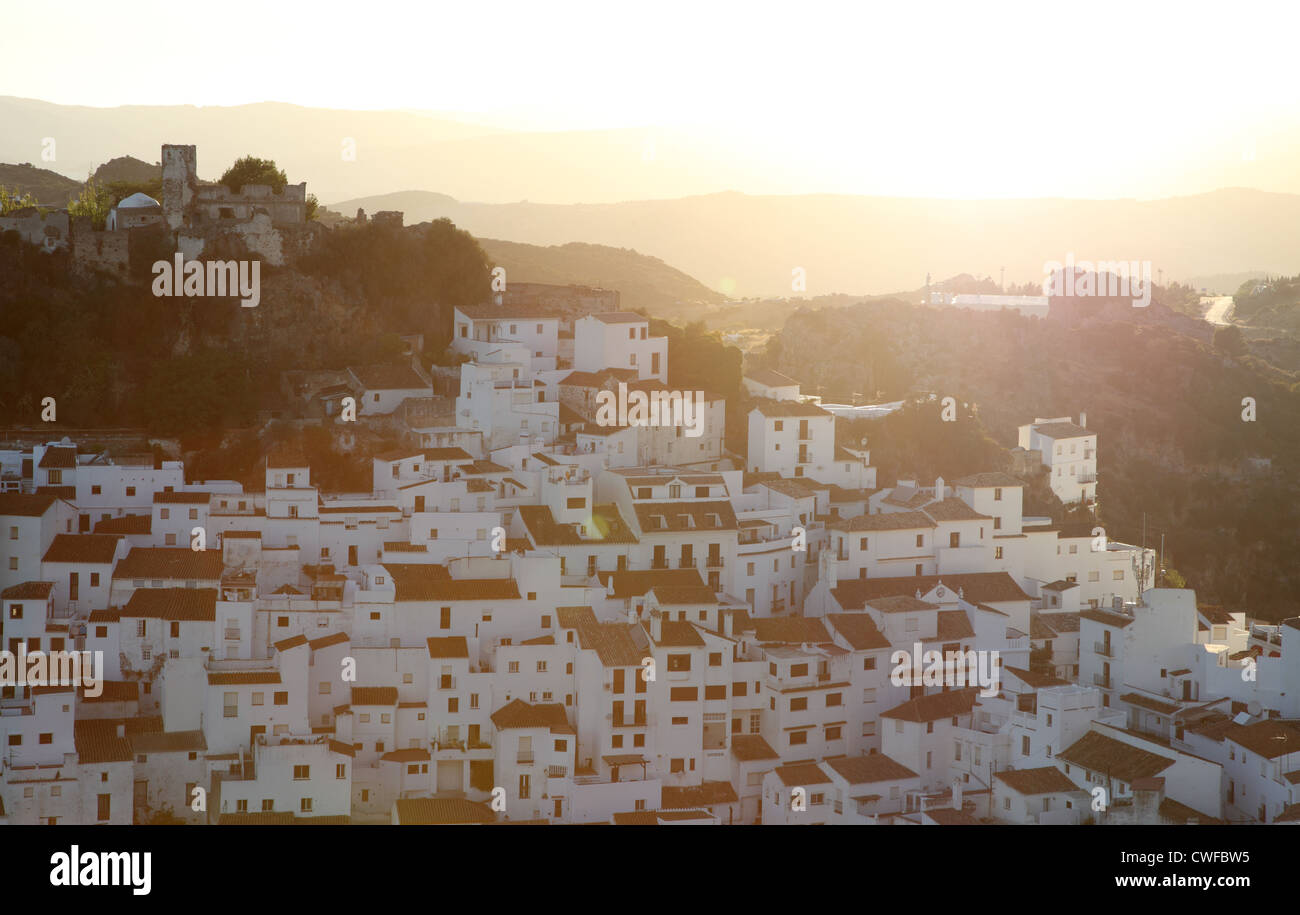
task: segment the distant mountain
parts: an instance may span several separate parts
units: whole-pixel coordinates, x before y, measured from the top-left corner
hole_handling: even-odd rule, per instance
[[[1041,282],[1048,261],[1149,261],[1153,280],[1169,280],[1261,270],[1285,274],[1300,272],[1300,250],[1293,244],[1300,221],[1300,196],[1231,188],[1201,195],[1150,200],[939,200],[836,195],[756,196],[734,193],[605,204],[470,203],[428,191],[406,191],[330,204],[347,215],[359,208],[403,210],[408,224],[446,216],[476,236],[549,246],[578,241],[634,250],[661,259],[726,295],[771,296],[878,293],[923,287],[927,273],[938,277],[967,272],[998,279],[1004,266],[1008,283]],[[804,290],[794,288],[795,268],[803,268]]]
[[[117,181],[139,183],[160,180],[162,172],[160,163],[150,164],[130,156],[123,156],[113,159],[96,169],[94,176],[99,182],[108,183]]]
[[[681,304],[697,303],[714,304],[724,301],[722,295],[660,260],[631,250],[584,243],[575,243],[546,247],[492,239],[478,239],[493,263],[506,269],[507,282],[528,282],[593,286],[619,290],[622,308],[643,308],[658,315]]]
[[[49,170],[35,167],[29,163],[14,165],[0,163],[0,185],[20,194],[30,193],[41,204],[60,207],[65,206],[70,198],[75,196],[81,189],[83,183]]]

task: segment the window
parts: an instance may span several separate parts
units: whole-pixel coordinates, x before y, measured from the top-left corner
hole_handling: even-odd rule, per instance
[[[238,696],[237,692],[224,692],[224,718],[231,718],[237,717],[238,713],[237,706],[237,700]]]
[[[508,664],[508,673],[519,673],[519,661],[509,661]]]
[[[293,768],[293,776],[294,780],[307,780],[310,776],[310,765],[295,765]]]
[[[807,731],[793,731],[790,735],[790,740],[789,742],[791,746],[804,745],[807,743]]]
[[[1124,579],[1124,569],[1114,569],[1112,575],[1113,580],[1120,581]]]
[[[842,706],[842,693],[829,693],[826,697],[826,707]]]
[[[260,706],[264,705],[264,692],[253,692],[251,703],[254,706]]]
[[[1003,547],[999,546],[995,548],[995,559],[1000,560],[1004,558]]]
[[[274,704],[278,706],[288,705],[288,691],[278,691],[274,693]]]
[[[536,666],[537,672],[547,672],[547,661],[543,660],[538,660]]]
[[[300,812],[312,812],[312,798],[300,798]]]
[[[111,813],[111,794],[98,794],[97,799],[97,819],[101,821],[110,819]]]
[[[807,697],[799,697],[790,699],[790,711],[802,711],[807,709],[808,705]]]

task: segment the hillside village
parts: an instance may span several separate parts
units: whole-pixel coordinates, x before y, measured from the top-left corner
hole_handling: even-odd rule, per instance
[[[418,366],[351,367],[339,376],[288,379],[309,420],[343,439],[382,427],[405,444],[373,458],[368,492],[322,491],[301,451],[280,446],[264,458],[264,489],[187,478],[182,461],[111,453],[70,438],[0,451],[0,647],[14,654],[79,650],[103,658],[101,688],[7,683],[0,690],[0,823],[552,823],[863,824],[1300,822],[1300,619],[1267,626],[1156,583],[1154,550],[1109,539],[1099,527],[1024,514],[1024,481],[997,468],[951,480],[904,478],[879,487],[867,440],[850,449],[836,440],[838,418],[796,380],[767,369],[749,372],[744,463],[725,448],[726,398],[668,389],[668,348],[646,317],[606,303],[575,319],[519,295],[455,309],[452,349],[464,359],[435,377]],[[117,209],[115,226],[156,216],[181,231],[214,206],[216,226],[283,243],[296,220],[238,209],[254,202],[193,193],[193,146],[164,148],[164,202]],[[1082,416],[1024,417],[1017,460],[1043,468],[1058,499],[1087,509],[1096,503],[1097,435]],[[653,422],[627,408],[611,423],[600,409],[614,394],[624,407],[658,398],[699,403],[697,415]],[[994,676],[953,684],[968,659]]]

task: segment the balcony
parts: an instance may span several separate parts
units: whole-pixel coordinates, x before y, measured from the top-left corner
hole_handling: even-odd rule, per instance
[[[228,641],[240,641],[240,630],[237,628],[226,628],[224,631],[224,639]]]
[[[1097,473],[1086,473],[1077,475],[1074,477],[1075,481],[1082,484],[1087,483],[1095,483],[1097,480]]]
[[[1108,675],[1102,674],[1094,674],[1092,680],[1094,685],[1098,686],[1104,689],[1111,689],[1111,681]]]
[[[652,560],[651,567],[652,570],[665,570],[669,568],[669,564],[667,558],[656,558]]]
[[[563,778],[567,777],[567,767],[563,766],[549,765],[546,770],[546,778]]]
[[[1093,648],[1095,653],[1102,656],[1110,658],[1114,657],[1113,647],[1109,643],[1101,642],[1094,642]]]
[[[518,765],[533,765],[534,761],[534,754],[531,752],[521,752],[517,754],[516,761]]]
[[[706,567],[709,569],[721,569],[723,566],[723,560],[721,556],[711,556],[706,559]]]

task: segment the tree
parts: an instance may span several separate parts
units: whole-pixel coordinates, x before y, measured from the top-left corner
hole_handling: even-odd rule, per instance
[[[36,201],[29,192],[21,194],[16,190],[11,191],[0,184],[0,215],[5,215],[16,210],[31,206],[36,206]]]
[[[113,198],[109,190],[96,179],[92,177],[86,183],[77,197],[70,201],[68,207],[69,216],[74,219],[85,218],[90,220],[93,228],[98,231],[104,229],[108,214],[113,205]]]
[[[1243,355],[1248,351],[1240,328],[1230,325],[1218,327],[1214,332],[1213,345],[1219,352],[1232,357]]]
[[[309,222],[317,219],[319,211],[319,204],[318,199],[315,194],[308,194],[306,198],[306,203],[305,220]]]
[[[246,156],[237,160],[221,177],[220,183],[226,185],[233,193],[239,193],[244,185],[268,185],[276,192],[283,190],[287,183],[287,177],[283,169],[278,169],[274,160],[260,158],[252,156]]]

